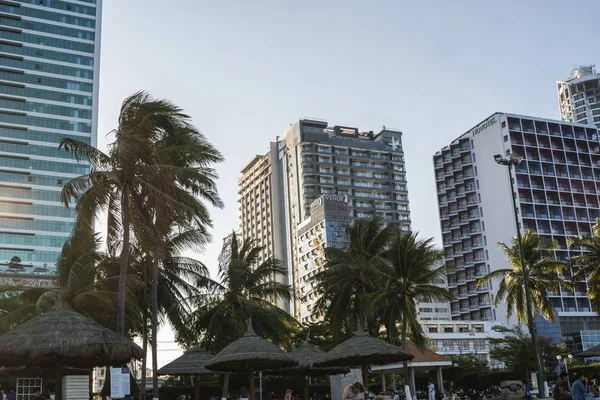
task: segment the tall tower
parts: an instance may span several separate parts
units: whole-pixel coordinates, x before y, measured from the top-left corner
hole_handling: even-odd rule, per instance
[[[575,122],[583,124],[593,124],[600,128],[600,74],[597,74],[594,64],[593,65],[580,66],[572,71],[571,75],[566,81],[557,81],[557,87],[559,106],[561,114],[561,120],[569,122]]]
[[[75,216],[73,207],[67,209],[60,202],[60,191],[67,180],[89,172],[89,166],[78,163],[57,147],[62,138],[72,138],[96,145],[97,137],[101,12],[102,0],[14,0],[0,2],[0,274],[27,276],[52,274],[55,270],[55,262],[73,226]]]
[[[300,318],[300,302],[302,297],[305,274],[298,270],[298,265],[304,265],[306,260],[300,261],[299,243],[300,225],[311,217],[311,203],[323,195],[342,195],[347,199],[348,221],[379,216],[386,223],[398,223],[404,231],[410,231],[410,217],[405,165],[401,131],[383,127],[379,133],[360,131],[356,128],[343,126],[329,126],[325,120],[303,119],[296,122],[272,144],[268,154],[254,158],[244,169],[239,183],[242,233],[256,239],[261,238],[262,231],[267,231],[263,242],[272,256],[283,262],[288,272],[287,277],[276,277],[293,286],[295,300],[285,308]],[[260,181],[264,184],[250,183]]]
[[[568,238],[591,233],[592,224],[600,214],[600,146],[597,129],[593,126],[504,113],[495,113],[436,153],[433,157],[437,186],[440,220],[447,265],[453,269],[448,276],[448,285],[456,300],[451,303],[451,318],[461,320],[495,320],[504,325],[511,325],[515,322],[506,320],[504,304],[494,311],[491,302],[498,289],[498,281],[476,287],[477,279],[491,271],[510,267],[498,245],[500,241],[509,243],[516,233],[507,168],[494,163],[494,155],[514,154],[523,157],[514,174],[519,223],[522,231],[535,230],[542,239],[555,242],[558,246],[553,256],[562,261],[580,253],[579,249],[568,249]],[[586,282],[578,282],[574,291],[562,290],[550,294],[551,305],[556,309],[563,337],[567,338],[586,327],[596,327],[598,322],[597,314],[592,312],[586,292]],[[569,281],[573,274],[572,268],[565,267],[560,275]]]

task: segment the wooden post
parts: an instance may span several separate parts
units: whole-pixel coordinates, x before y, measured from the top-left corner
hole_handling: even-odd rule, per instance
[[[362,375],[363,385],[365,389],[365,394],[364,398],[367,399],[369,398],[369,394],[368,375],[368,365],[364,364],[361,366],[362,371]]]
[[[255,400],[255,387],[254,370],[255,369],[251,368],[249,370],[249,388],[250,394],[249,392],[250,398],[250,400]]]
[[[305,380],[304,385],[304,400],[309,400],[309,377],[307,376],[305,376],[304,379]]]
[[[55,387],[55,400],[61,400],[62,398],[62,387],[63,367],[62,360],[57,363],[56,368],[56,374],[55,380],[56,378]],[[42,389],[41,387],[40,390]]]
[[[199,379],[194,379],[194,386],[195,396],[195,400],[200,400],[200,383]]]

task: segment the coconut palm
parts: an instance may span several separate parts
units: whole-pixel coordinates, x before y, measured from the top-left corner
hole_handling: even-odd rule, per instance
[[[76,159],[90,162],[91,172],[71,180],[64,186],[61,197],[65,206],[75,202],[77,214],[76,229],[80,230],[93,225],[103,212],[107,212],[107,242],[120,246],[120,263],[118,292],[117,331],[124,335],[127,270],[129,262],[132,229],[136,235],[149,234],[148,221],[139,214],[151,199],[154,210],[188,209],[199,205],[183,202],[181,192],[190,190],[214,206],[222,206],[215,189],[209,182],[214,176],[212,170],[204,164],[192,167],[177,165],[179,157],[190,157],[185,144],[169,146],[172,142],[165,138],[174,132],[186,131],[203,145],[207,142],[198,139],[199,134],[179,107],[165,100],[155,100],[144,92],[138,92],[127,98],[121,108],[117,127],[114,131],[115,140],[109,147],[108,153],[104,153],[87,143],[71,139],[63,139],[58,147],[72,154]],[[216,152],[203,154],[206,160],[221,161],[221,156]],[[181,182],[186,182],[186,188],[179,186]]]
[[[290,286],[273,280],[277,276],[286,276],[286,271],[277,260],[270,258],[259,263],[259,256],[264,248],[257,245],[256,240],[246,239],[239,243],[237,235],[233,232],[230,238],[224,245],[219,262],[219,281],[211,292],[203,294],[196,299],[196,309],[191,316],[187,334],[179,335],[178,339],[189,342],[201,338],[202,345],[210,352],[216,353],[230,343],[236,340],[246,332],[250,316],[256,333],[279,345],[289,342],[294,328],[299,325],[294,318],[275,304],[278,300],[289,300],[291,296]],[[226,374],[223,389],[224,396],[228,389],[229,374]]]
[[[215,182],[216,174],[211,164],[222,160],[220,153],[192,126],[178,126],[165,131],[162,137],[154,145],[155,158],[159,164],[172,166],[169,168],[162,168],[165,175],[160,178],[173,183],[167,193],[171,199],[172,207],[164,209],[162,200],[156,198],[148,186],[141,189],[145,200],[143,208],[135,210],[134,220],[139,220],[138,226],[146,228],[136,232],[137,240],[151,258],[153,265],[151,272],[151,323],[152,337],[157,338],[159,311],[159,278],[161,265],[168,266],[178,262],[184,262],[189,265],[197,261],[189,259],[174,259],[177,253],[188,250],[202,251],[210,238],[207,230],[212,224],[209,213],[204,201],[217,206],[221,205]],[[158,397],[158,385],[157,342],[152,340],[153,384],[154,397]],[[200,262],[203,278],[209,273]],[[176,318],[180,324],[182,320],[180,312],[176,312]],[[171,306],[171,310],[184,309]],[[179,289],[189,289],[182,285]]]
[[[395,227],[393,236],[388,248],[382,255],[386,262],[378,264],[378,274],[376,278],[376,285],[378,289],[367,297],[372,312],[380,316],[380,321],[386,328],[388,341],[392,343],[398,339],[398,326],[401,326],[400,340],[404,351],[408,353],[407,340],[410,334],[412,340],[418,344],[424,345],[425,340],[421,326],[417,318],[416,304],[418,299],[426,297],[436,301],[448,301],[453,298],[448,290],[438,285],[443,281],[446,269],[441,263],[444,257],[443,252],[435,247],[432,239],[419,239],[416,233],[405,233]],[[404,374],[408,377],[408,363],[404,361]]]
[[[57,271],[54,288],[25,287],[4,287],[0,290],[2,294],[0,302],[0,330],[5,331],[41,313],[48,311],[58,303],[66,303],[74,310],[91,318],[102,325],[114,329],[116,322],[115,315],[117,300],[117,291],[116,259],[99,251],[100,241],[97,235],[82,231],[76,237],[72,236],[66,242],[56,263]],[[133,330],[138,322],[139,309],[134,301],[129,301],[126,308],[128,325]],[[134,287],[135,281],[130,280],[129,291]]]
[[[158,262],[158,274],[154,288],[153,273],[156,265],[153,253],[144,253],[137,249],[132,255],[133,263],[131,267],[140,281],[145,283],[142,290],[138,291],[138,301],[143,311],[142,348],[146,351],[149,338],[156,337],[157,331],[156,326],[168,323],[177,334],[187,329],[186,324],[192,307],[191,299],[196,298],[206,288],[210,288],[212,281],[208,277],[209,273],[205,265],[198,260],[180,255],[181,250],[187,250],[206,240],[204,232],[190,231],[175,233],[168,240],[164,257]],[[145,383],[146,360],[145,357],[142,361],[142,383]],[[157,344],[151,339],[153,352]],[[156,321],[151,323],[151,316],[156,315]],[[152,301],[156,297],[156,304]]]
[[[547,321],[554,321],[555,316],[552,304],[548,297],[548,293],[559,291],[560,287],[572,290],[572,285],[559,278],[558,274],[565,265],[552,256],[552,252],[558,247],[552,242],[546,242],[534,231],[528,231],[523,234],[522,239],[526,275],[529,283],[529,290],[531,295],[533,309],[537,310]],[[491,272],[478,280],[477,286],[480,287],[484,283],[492,280],[499,279],[498,290],[494,300],[494,307],[506,301],[507,309],[506,315],[508,319],[515,313],[518,322],[525,322],[531,330],[527,315],[526,298],[523,287],[523,271],[521,263],[519,245],[517,235],[512,240],[510,246],[503,242],[499,242],[499,246],[505,254],[511,269],[499,269]]]
[[[292,328],[298,324],[288,313],[275,305],[277,301],[291,299],[290,286],[273,280],[274,276],[286,276],[286,271],[277,260],[269,259],[259,262],[259,256],[263,248],[257,245],[256,241],[247,239],[240,243],[236,234],[232,233],[231,238],[225,246],[227,255],[219,267],[219,280],[210,297],[204,295],[198,298],[197,309],[192,317],[194,330],[202,333],[203,343],[207,349],[216,352],[245,333],[250,315],[256,332],[278,344],[286,342]]]
[[[333,331],[337,336],[343,325],[348,333],[357,322],[357,317],[362,321],[366,320],[367,296],[376,289],[377,269],[385,262],[381,257],[394,232],[392,226],[384,227],[379,218],[365,220],[357,220],[346,228],[346,233],[348,237],[348,244],[343,248],[330,247],[325,249],[325,261],[324,269],[314,277],[317,284],[316,289],[320,296],[316,304],[317,308],[323,312],[326,320],[330,321]],[[374,333],[374,324],[370,324],[370,333]]]
[[[574,275],[574,280],[582,280],[587,279],[588,295],[593,307],[597,312],[600,311],[600,218],[597,218],[595,223],[592,228],[592,235],[586,235],[579,237],[570,238],[569,245],[571,248],[584,250],[583,254],[578,256],[574,256],[571,261],[577,269]]]

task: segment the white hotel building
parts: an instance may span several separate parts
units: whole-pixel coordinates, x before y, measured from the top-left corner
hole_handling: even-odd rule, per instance
[[[493,156],[499,154],[505,157],[510,154],[522,156],[523,160],[514,172],[518,216],[522,231],[535,230],[545,239],[554,240],[559,246],[555,256],[563,261],[579,252],[567,248],[568,237],[590,233],[595,218],[600,216],[600,146],[597,129],[593,126],[504,113],[494,113],[433,156],[436,178],[440,219],[447,265],[454,269],[448,275],[448,285],[456,300],[451,302],[451,319],[494,321],[503,325],[512,325],[515,321],[507,321],[505,305],[493,310],[492,302],[497,289],[497,281],[477,289],[476,280],[490,271],[509,267],[504,255],[497,245],[499,241],[509,242],[516,233],[507,167],[496,164]],[[559,316],[562,338],[569,337],[581,329],[596,329],[598,322],[597,314],[591,311],[585,283],[579,283],[573,292],[563,291],[552,293],[551,301]],[[573,271],[566,267],[562,272],[564,279],[570,279]]]

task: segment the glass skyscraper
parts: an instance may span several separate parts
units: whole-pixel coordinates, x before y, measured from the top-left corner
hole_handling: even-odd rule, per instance
[[[68,180],[90,171],[87,165],[78,163],[58,147],[60,140],[67,137],[81,140],[96,146],[97,129],[101,10],[101,0],[12,0],[0,2],[0,274],[6,275],[54,274],[57,257],[73,226],[75,214],[74,207],[66,208],[60,202],[61,189]]]

